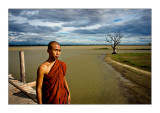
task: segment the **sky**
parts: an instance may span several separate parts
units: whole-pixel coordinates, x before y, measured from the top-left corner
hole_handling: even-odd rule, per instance
[[[57,41],[61,44],[66,45],[82,44],[86,45],[95,44],[110,44],[106,42],[107,33],[113,34],[120,30],[123,35],[120,45],[127,44],[125,45],[131,44],[138,45],[140,44],[145,45],[151,42],[151,9],[8,9],[8,39],[9,45],[47,45],[51,41]]]

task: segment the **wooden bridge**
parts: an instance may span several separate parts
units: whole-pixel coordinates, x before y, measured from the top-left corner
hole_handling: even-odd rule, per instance
[[[25,70],[24,55],[24,51],[19,51],[20,61],[20,67],[21,79],[20,81],[15,79],[10,73],[8,76],[8,91],[9,95],[8,93],[9,98],[8,96],[9,102],[7,103],[12,104],[37,104],[36,94],[36,90],[32,88],[36,86],[36,81],[28,83],[26,83],[25,76]]]
[[[8,90],[9,96],[8,94],[9,98],[8,97],[9,101],[8,103],[11,104],[37,104],[36,94],[36,90],[31,87],[37,86],[36,85],[36,81],[28,83],[24,83],[17,80],[13,77],[11,76],[13,75],[9,74],[8,79],[8,88],[9,92]]]

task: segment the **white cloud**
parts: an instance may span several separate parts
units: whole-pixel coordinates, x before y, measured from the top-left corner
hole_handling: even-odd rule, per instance
[[[20,15],[26,15],[29,16],[36,15],[40,12],[37,10],[29,11],[25,11],[25,10],[21,12]]]
[[[14,16],[10,14],[9,15],[9,21],[16,21],[13,23],[23,24],[21,23],[26,23],[27,21],[27,19],[23,17],[19,16]]]
[[[88,45],[91,41],[92,40],[86,39],[77,39],[71,38],[73,39],[67,39],[57,38],[57,41],[60,43],[75,43],[82,44],[86,43],[84,44],[88,43]]]
[[[28,20],[27,18],[19,16],[14,16],[10,14],[9,15],[9,20],[12,21],[16,21],[13,23],[21,24],[25,23],[29,23],[30,25],[37,26],[42,26],[53,27],[51,28],[56,27],[61,27],[63,23],[64,24],[63,22],[56,22],[58,23],[50,22],[43,22],[43,21],[39,19],[38,21],[38,19],[32,20]]]
[[[102,26],[98,24],[94,25],[85,27],[81,27],[77,29],[86,30],[90,30],[97,29]]]
[[[97,29],[101,27],[101,25],[97,24],[95,25],[84,27],[62,27],[62,31],[61,29],[58,33],[68,33],[75,30],[90,30]]]
[[[40,20],[32,20],[27,22],[30,23],[28,24],[35,26],[41,26],[54,27],[61,27],[63,23],[63,22],[56,23],[50,22],[44,22]]]

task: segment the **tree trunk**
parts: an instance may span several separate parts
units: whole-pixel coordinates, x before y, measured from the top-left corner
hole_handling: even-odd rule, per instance
[[[113,53],[111,54],[117,54],[116,49],[116,47],[113,47]]]

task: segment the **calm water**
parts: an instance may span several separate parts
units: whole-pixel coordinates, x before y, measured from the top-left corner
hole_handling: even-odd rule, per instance
[[[71,94],[71,103],[74,104],[123,104],[127,103],[127,99],[123,96],[119,86],[119,81],[118,77],[121,76],[119,75],[121,74],[116,71],[109,65],[105,62],[104,63],[104,58],[107,53],[111,53],[113,51],[111,50],[96,50],[93,48],[99,48],[99,46],[92,46],[90,47],[86,46],[82,47],[76,46],[63,46],[62,49],[61,57],[58,59],[63,61],[67,64],[67,68],[66,79],[67,79]],[[44,62],[48,57],[48,55],[46,51],[47,47],[26,47],[24,48],[25,54],[25,60],[26,78],[27,82],[31,82],[36,80],[36,76],[38,66]],[[13,75],[15,78],[20,79],[19,60],[19,56],[18,49],[21,49],[19,48],[12,50],[9,51],[9,73]],[[118,53],[131,52],[130,50],[129,50],[122,50]],[[142,52],[142,50],[132,50],[132,52],[138,52]],[[143,50],[143,52],[149,52],[151,51]]]

